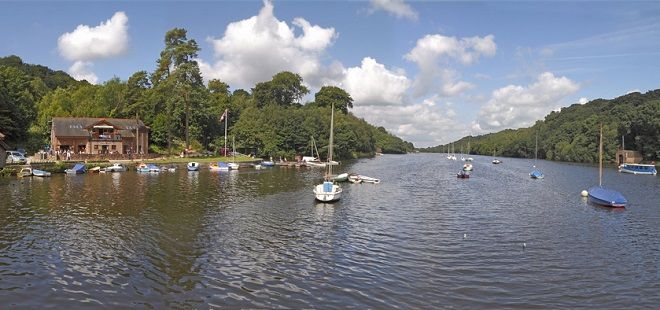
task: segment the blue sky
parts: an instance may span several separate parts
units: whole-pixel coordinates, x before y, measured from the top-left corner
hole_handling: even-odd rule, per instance
[[[612,98],[634,91],[645,91],[660,88],[660,2],[570,1],[422,1],[374,0],[370,1],[219,1],[23,2],[0,2],[0,56],[16,54],[26,62],[45,65],[100,84],[114,76],[125,79],[138,70],[153,71],[167,30],[176,27],[187,28],[189,38],[195,39],[202,49],[199,60],[205,79],[219,78],[234,88],[248,88],[280,71],[287,70],[299,73],[314,92],[324,85],[337,85],[347,90],[355,98],[353,113],[423,147],[449,142],[468,134],[477,134],[528,126],[552,111],[573,104],[599,98]]]

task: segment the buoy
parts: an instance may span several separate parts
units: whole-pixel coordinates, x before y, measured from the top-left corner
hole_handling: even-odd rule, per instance
[[[464,234],[463,238],[466,239],[467,238],[467,234]]]
[[[587,197],[588,195],[588,191],[586,190],[582,190],[581,195],[583,197]]]
[[[526,243],[522,242],[524,243],[522,245],[524,250],[526,247]]]

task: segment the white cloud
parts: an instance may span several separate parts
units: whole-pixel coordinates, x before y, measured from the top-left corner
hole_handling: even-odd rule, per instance
[[[363,118],[370,123],[376,126],[383,126],[391,133],[407,141],[414,142],[416,147],[426,147],[446,143],[457,138],[468,134],[470,130],[465,125],[455,119],[456,113],[450,104],[440,102],[435,97],[425,99],[420,103],[397,106],[357,106],[351,111],[356,115]]]
[[[413,20],[417,20],[419,14],[412,7],[407,4],[402,0],[371,0],[371,4],[370,11],[372,13],[378,10],[382,10],[388,12],[392,14],[398,18],[407,18]]]
[[[116,12],[110,19],[100,23],[98,26],[92,27],[85,25],[78,25],[74,31],[62,34],[58,39],[58,47],[60,55],[70,61],[74,61],[73,65],[69,68],[68,72],[77,80],[86,80],[94,85],[98,82],[98,78],[92,70],[93,66],[92,60],[112,58],[124,54],[128,49],[129,40],[128,29],[128,16],[123,12]]]
[[[581,97],[580,99],[579,97],[578,103],[582,105],[586,104],[589,100],[585,97]]]
[[[488,35],[484,37],[472,37],[460,38],[444,36],[439,34],[434,35],[427,35],[422,38],[417,40],[416,45],[404,58],[417,64],[419,72],[415,79],[413,88],[413,96],[418,97],[423,96],[429,92],[438,88],[437,85],[440,84],[441,94],[445,95],[456,96],[472,87],[467,87],[469,83],[461,81],[456,81],[456,72],[449,69],[440,69],[440,63],[442,59],[447,66],[452,59],[464,65],[470,65],[474,63],[482,56],[491,56],[495,55],[497,48],[493,35]],[[456,88],[457,84],[462,87]]]
[[[450,97],[456,96],[466,91],[475,87],[473,84],[463,81],[460,81],[456,82],[446,82],[443,86],[442,84],[441,94],[445,96]]]
[[[372,58],[367,57],[362,60],[360,67],[352,67],[345,70],[343,79],[341,86],[351,95],[354,100],[355,105],[400,105],[405,103],[405,95],[411,84],[410,80],[401,72],[398,73],[390,70]]]
[[[536,82],[526,87],[515,85],[510,85],[493,91],[490,99],[480,110],[478,114],[478,118],[474,125],[476,129],[486,132],[500,130],[508,128],[518,128],[526,126],[530,126],[537,120],[541,118],[549,112],[559,107],[560,101],[564,98],[580,89],[580,85],[565,77],[555,77],[551,72],[546,72],[539,75]]]
[[[259,82],[270,80],[272,76],[281,71],[290,71],[300,74],[306,82],[312,85],[322,85],[327,79],[335,80],[342,71],[336,64],[324,66],[321,61],[321,57],[327,48],[332,45],[338,35],[334,28],[324,28],[317,25],[312,25],[303,18],[295,18],[291,26],[275,17],[273,11],[273,4],[269,1],[264,1],[264,5],[257,16],[231,23],[227,27],[223,37],[219,39],[208,38],[213,47],[216,59],[215,63],[209,63],[199,60],[200,68],[206,80],[216,78],[228,83],[233,87],[250,87]],[[296,35],[297,29],[302,30],[301,34]]]
[[[110,19],[95,27],[90,27],[86,25],[80,25],[72,32],[65,33],[58,38],[58,46],[60,55],[71,61],[88,61],[97,59],[108,58],[124,54],[128,49],[129,36],[128,35],[128,18],[124,12],[116,12]]]
[[[74,79],[81,81],[82,80],[87,80],[90,84],[95,84],[98,82],[98,78],[92,70],[93,66],[93,63],[88,61],[76,61],[68,70],[68,71]]]

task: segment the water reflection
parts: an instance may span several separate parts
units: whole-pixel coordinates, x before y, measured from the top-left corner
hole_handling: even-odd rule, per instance
[[[572,308],[587,303],[596,307],[655,306],[658,286],[657,261],[660,248],[659,178],[633,178],[607,171],[608,180],[625,193],[631,193],[628,209],[615,210],[592,206],[575,191],[592,185],[595,167],[542,162],[546,179],[533,181],[528,178],[529,161],[510,159],[500,165],[491,165],[489,157],[475,157],[473,175],[467,183],[454,177],[461,165],[429,155],[409,155],[360,160],[337,167],[340,172],[354,171],[382,179],[382,184],[343,184],[342,200],[329,204],[315,202],[311,188],[322,179],[322,169],[273,169],[217,172],[202,168],[199,172],[178,171],[156,174],[130,172],[89,175],[56,175],[47,179],[0,179],[0,301],[21,307],[38,308],[48,305],[61,307],[99,305],[112,308],[202,308],[211,305],[227,308],[344,308],[348,305],[361,308],[524,307]]]

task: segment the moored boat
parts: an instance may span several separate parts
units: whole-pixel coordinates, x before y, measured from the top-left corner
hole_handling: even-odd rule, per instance
[[[24,167],[18,172],[17,176],[20,177],[28,177],[33,175],[33,171],[32,168],[28,167]]]
[[[272,161],[262,161],[261,164],[262,167],[274,167],[275,165],[276,164]]]
[[[212,171],[229,171],[230,169],[228,164],[224,162],[218,162],[216,163],[212,163],[209,165],[209,169]]]
[[[376,184],[381,183],[379,179],[363,175],[355,174],[349,174],[348,177],[348,181],[352,183],[367,183]]]
[[[467,163],[463,165],[463,171],[472,171],[473,169],[473,165],[471,163]]]
[[[347,173],[343,173],[338,175],[337,175],[332,178],[333,181],[338,182],[344,182],[348,181],[349,174]]]
[[[314,195],[316,200],[323,202],[331,202],[339,200],[343,191],[341,187],[333,181],[331,180],[332,174],[333,145],[334,127],[334,102],[333,102],[330,109],[331,113],[330,132],[328,150],[328,160],[331,164],[327,165],[327,170],[324,177],[324,182],[315,186],[313,190]]]
[[[602,123],[600,127],[599,156],[599,185],[591,187],[588,191],[588,195],[589,201],[595,204],[608,207],[621,208],[625,207],[627,203],[627,199],[623,195],[617,191],[610,189],[608,189],[602,186],[602,174],[603,166],[602,168],[603,156],[603,130]]]
[[[235,170],[239,169],[240,165],[238,163],[234,163],[232,162],[227,164],[230,169]]]
[[[495,159],[491,162],[494,164],[498,164],[502,163],[502,161],[498,159]]]
[[[137,171],[140,172],[149,173],[149,172],[153,173],[157,173],[161,171],[161,169],[156,165],[151,163],[147,164],[143,163],[140,163],[137,168]]]
[[[113,163],[111,166],[107,167],[100,172],[123,172],[127,170],[125,166],[123,164],[119,163]]]
[[[42,177],[49,177],[51,176],[51,172],[35,169],[32,170],[33,176]]]
[[[90,173],[100,173],[101,169],[100,165],[95,167],[91,168],[87,171]]]
[[[73,168],[69,169],[67,169],[64,171],[68,174],[82,174],[86,172],[85,165],[82,163],[76,163]]]
[[[629,164],[622,164],[619,168],[619,172],[626,173],[645,175],[655,175],[657,174],[657,170],[655,166],[656,165],[642,164],[631,164],[627,163]]]
[[[190,171],[198,171],[199,169],[199,163],[197,162],[191,162],[187,163],[187,170]]]
[[[544,176],[542,172],[538,170],[533,170],[533,171],[529,173],[530,177],[534,179],[540,179],[544,178]]]

